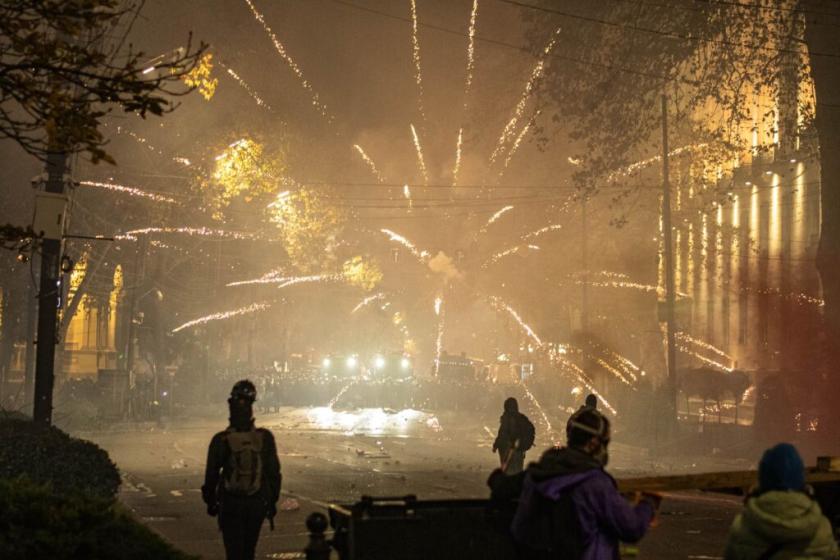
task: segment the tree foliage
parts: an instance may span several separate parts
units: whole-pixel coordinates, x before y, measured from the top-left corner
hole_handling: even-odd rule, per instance
[[[159,116],[175,108],[174,98],[186,94],[195,86],[186,85],[182,78],[190,74],[201,60],[205,47],[192,48],[190,40],[184,46],[149,60],[146,54],[124,45],[122,40],[113,41],[112,36],[126,35],[143,2],[125,7],[117,0],[0,0],[0,137],[13,138],[26,152],[42,158],[51,150],[87,152],[93,162],[114,160],[105,149],[106,140],[100,130],[103,118],[115,109],[145,117],[150,114]]]

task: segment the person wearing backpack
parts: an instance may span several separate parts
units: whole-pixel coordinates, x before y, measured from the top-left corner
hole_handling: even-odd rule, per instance
[[[724,557],[728,560],[836,559],[840,557],[830,522],[823,514],[819,505],[809,493],[806,485],[804,464],[796,448],[792,444],[781,443],[765,451],[759,464],[757,488],[746,499],[743,512],[737,515],[731,527]]]
[[[229,427],[212,438],[209,448],[202,494],[209,515],[217,516],[223,539],[227,560],[253,560],[260,531],[264,519],[269,519],[272,528],[282,480],[278,455],[274,438],[270,430],[254,427],[253,404],[256,400],[256,388],[249,380],[241,380],[233,386],[228,402],[230,412]]]
[[[504,400],[504,411],[500,419],[500,426],[492,449],[494,453],[498,452],[500,459],[501,470],[508,475],[513,475],[523,471],[525,454],[534,445],[535,435],[535,428],[532,422],[523,414],[519,412],[517,399],[511,397]]]
[[[593,408],[584,408],[572,415],[567,424],[567,447],[546,450],[538,462],[530,464],[525,472],[513,477],[503,475],[498,469],[488,480],[495,501],[516,501],[516,510],[510,527],[520,558],[538,560],[619,560],[619,542],[635,543],[642,538],[653,521],[660,499],[658,495],[642,493],[637,504],[632,504],[618,492],[616,481],[603,469],[608,461],[608,447],[610,440],[610,424],[607,418]]]

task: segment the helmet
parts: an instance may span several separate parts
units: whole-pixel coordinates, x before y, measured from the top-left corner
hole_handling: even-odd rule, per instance
[[[232,400],[241,399],[253,403],[256,399],[256,386],[250,381],[246,379],[237,382],[233,387],[231,391],[230,397]]]

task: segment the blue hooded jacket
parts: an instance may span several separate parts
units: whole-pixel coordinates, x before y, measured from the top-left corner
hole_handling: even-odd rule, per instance
[[[558,536],[546,534],[546,525],[539,517],[545,515],[545,509],[540,505],[547,500],[556,504],[565,495],[569,495],[580,533],[578,537],[583,549],[581,560],[614,560],[619,558],[619,542],[636,542],[643,537],[654,514],[653,506],[646,501],[633,506],[619,493],[614,479],[604,471],[602,466],[586,453],[573,448],[548,449],[537,463],[529,464],[518,506],[511,527],[514,537],[520,544],[535,550],[547,551]]]

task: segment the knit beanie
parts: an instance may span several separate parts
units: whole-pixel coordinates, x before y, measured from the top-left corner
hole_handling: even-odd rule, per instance
[[[759,491],[784,490],[802,490],[805,485],[805,473],[803,461],[795,447],[787,443],[781,443],[765,451],[759,464]]]

